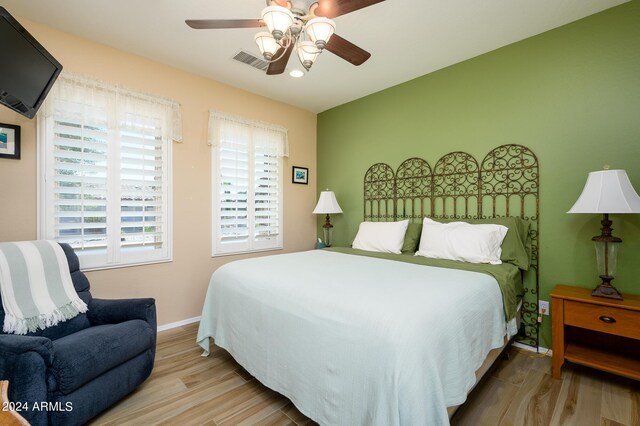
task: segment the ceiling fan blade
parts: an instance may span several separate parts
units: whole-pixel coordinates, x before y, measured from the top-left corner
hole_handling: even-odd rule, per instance
[[[291,43],[283,55],[282,52],[283,48],[280,48],[276,54],[277,58],[281,53],[282,55],[279,60],[270,64],[267,70],[267,75],[273,75],[282,74],[285,70],[290,57],[292,52],[294,48],[294,43]]]
[[[333,18],[358,10],[384,1],[385,0],[319,0],[319,6],[312,12],[317,16]]]
[[[358,66],[367,61],[371,56],[371,54],[336,34],[333,34],[326,45],[325,49],[329,51],[354,65]]]
[[[186,20],[185,23],[192,28],[197,29],[219,29],[242,28],[257,28],[265,26],[264,21],[257,19],[240,19],[238,20]]]

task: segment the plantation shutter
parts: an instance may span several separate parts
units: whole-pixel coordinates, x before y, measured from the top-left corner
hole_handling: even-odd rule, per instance
[[[39,155],[44,168],[40,172],[40,188],[39,211],[40,223],[39,238],[53,239],[70,244],[79,255],[83,269],[113,267],[171,260],[171,139],[181,136],[174,131],[180,120],[178,105],[168,100],[134,92],[101,82],[63,73],[55,84],[38,116],[38,142]]]
[[[286,151],[286,129],[240,118],[212,112],[210,116],[210,143],[213,147],[212,159],[213,181],[213,255],[239,253],[282,248],[282,158]]]
[[[67,243],[79,250],[107,248],[107,217],[108,129],[107,116],[105,108],[82,105],[66,102],[59,107],[66,112],[53,121],[53,154],[50,159],[53,174],[51,185],[53,236],[57,241]]]
[[[278,153],[279,135],[263,129],[255,129],[256,138],[254,154],[254,186],[253,190],[255,195],[254,208],[255,225],[254,230],[254,238],[257,244],[269,246],[273,242],[277,240],[281,233],[280,220],[280,198],[282,182],[280,178],[281,170],[280,160]]]
[[[220,166],[219,170],[220,176],[219,194],[220,200],[220,241],[225,244],[241,243],[243,248],[248,242],[250,225],[248,213],[249,197],[249,139],[239,138],[237,143],[227,139],[220,144]]]
[[[120,227],[121,243],[124,248],[145,247],[161,248],[165,238],[164,228],[165,222],[165,180],[164,176],[165,162],[162,135],[162,122],[156,118],[130,114],[126,114],[120,125],[120,190]]]

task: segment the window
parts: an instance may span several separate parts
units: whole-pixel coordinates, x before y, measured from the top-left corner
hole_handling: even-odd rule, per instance
[[[175,102],[125,90],[119,87],[69,74],[64,72],[55,84],[38,116],[38,144],[40,164],[39,195],[39,237],[69,243],[80,257],[83,269],[95,269],[171,260],[171,165],[172,139],[179,139],[180,126],[179,107]]]
[[[283,248],[283,172],[282,157],[287,156],[287,130],[281,127],[260,122],[252,121],[211,111],[209,119],[209,141],[212,148],[213,226],[213,236],[212,241],[213,255],[220,255],[279,249]]]

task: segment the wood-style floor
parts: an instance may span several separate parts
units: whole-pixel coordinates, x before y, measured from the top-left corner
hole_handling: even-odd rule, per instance
[[[201,357],[201,348],[194,343],[198,325],[191,325],[159,333],[155,368],[150,378],[131,395],[93,421],[92,425],[247,425],[303,425],[315,424],[299,412],[288,399],[263,386],[236,363],[226,351],[216,347],[209,357]],[[568,365],[563,368],[562,380],[554,380],[550,374],[551,361],[549,357],[533,357],[527,352],[513,349],[510,360],[502,362],[489,379],[485,381],[453,419],[453,425],[513,425],[640,426],[640,383],[577,366]]]

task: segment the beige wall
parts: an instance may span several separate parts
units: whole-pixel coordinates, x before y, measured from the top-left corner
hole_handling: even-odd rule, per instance
[[[240,90],[235,88],[25,20],[18,20],[62,63],[66,70],[123,85],[129,88],[174,99],[182,105],[184,143],[173,145],[174,197],[174,215],[173,262],[153,265],[89,272],[94,298],[156,297],[159,325],[199,316],[211,273],[220,266],[241,256],[211,258],[211,183],[210,148],[206,145],[208,110],[213,109],[281,125],[289,129],[290,156],[284,162],[284,194],[284,250],[266,254],[307,250],[313,247],[316,235],[316,221],[312,213],[316,199],[316,114]],[[36,120],[29,120],[0,105],[0,122],[19,125],[22,132],[22,160],[0,159],[0,241],[30,240],[37,238],[37,217]],[[292,164],[310,168],[309,185],[293,185],[290,178]]]

